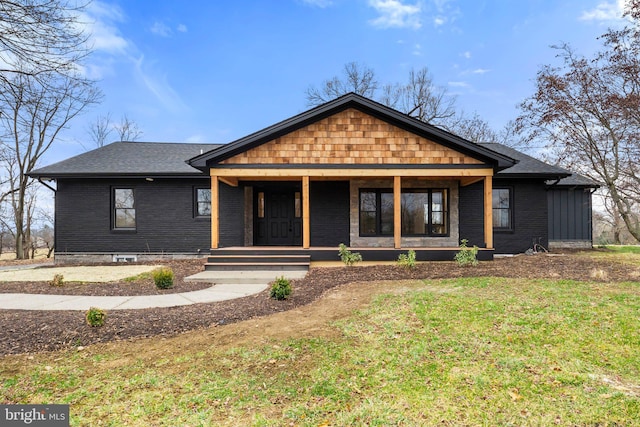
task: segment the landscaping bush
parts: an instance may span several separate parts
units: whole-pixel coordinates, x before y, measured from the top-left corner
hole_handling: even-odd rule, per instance
[[[469,266],[475,266],[478,264],[477,255],[478,251],[478,247],[474,245],[472,249],[467,247],[468,239],[462,239],[460,245],[460,251],[455,254],[454,259],[460,267]]]
[[[400,254],[398,258],[398,265],[404,267],[408,269],[412,269],[415,268],[416,264],[416,254],[414,250],[409,250],[407,254]]]
[[[353,253],[348,250],[345,244],[341,243],[339,246],[339,255],[343,263],[348,266],[351,266],[358,262],[362,261],[362,257],[360,253]]]
[[[106,312],[103,310],[95,307],[91,307],[86,313],[86,318],[87,324],[93,327],[99,327],[103,326],[106,319]]]
[[[277,278],[273,284],[271,288],[270,294],[271,298],[278,300],[283,300],[287,299],[292,292],[292,287],[290,281],[282,276]]]
[[[64,284],[64,278],[62,274],[55,274],[52,280],[52,281],[49,282],[49,285],[53,287],[62,287]]]
[[[158,289],[168,289],[173,287],[174,274],[171,268],[165,267],[153,271],[153,275],[154,283]]]

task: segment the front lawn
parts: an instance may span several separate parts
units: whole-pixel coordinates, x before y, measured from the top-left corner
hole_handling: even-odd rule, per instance
[[[226,425],[286,426],[373,425],[640,425],[640,284],[497,278],[461,278],[451,279],[347,285],[350,290],[373,295],[373,300],[325,325],[309,325],[303,332],[252,342],[242,340],[242,331],[293,327],[276,315],[231,325],[238,328],[234,341],[215,334],[227,327],[166,339],[116,343],[57,353],[12,356],[1,359],[0,403],[69,403],[73,425],[191,426]],[[342,306],[358,305],[355,298],[344,302],[332,292],[316,304],[324,304],[322,310],[339,311]],[[309,321],[309,306],[295,310],[301,323]]]

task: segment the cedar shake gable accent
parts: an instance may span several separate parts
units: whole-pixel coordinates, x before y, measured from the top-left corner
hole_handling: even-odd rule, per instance
[[[288,165],[306,165],[313,164],[326,165],[365,164],[386,165],[409,165],[432,164],[453,165],[484,164],[483,162],[425,138],[421,137],[353,108],[352,107],[258,146],[221,161],[220,165],[264,165],[269,164]]]
[[[250,164],[248,159],[257,154],[242,154],[270,142],[281,144],[286,137],[296,131],[309,132],[314,124],[322,123],[335,126],[341,117],[353,115],[352,129],[337,130],[316,129],[312,132],[323,132],[327,142],[322,141],[323,136],[319,134],[310,137],[309,142],[300,142],[304,149],[306,144],[309,152],[320,152],[323,148],[311,147],[311,143],[323,145],[332,140],[334,145],[328,149],[335,157],[325,154],[322,158],[330,164],[344,164],[338,156],[339,152],[351,152],[349,159],[371,156],[368,160],[369,164],[379,163],[371,158],[383,158],[389,154],[376,156],[376,152],[384,145],[383,140],[391,130],[397,137],[413,139],[413,141],[402,141],[402,146],[414,145],[409,151],[428,150],[433,149],[432,154],[427,153],[419,160],[404,161],[408,155],[396,143],[395,147],[397,151],[391,157],[393,161],[386,160],[381,163],[400,165],[425,164],[437,154],[443,154],[442,160],[432,164],[441,164],[490,165],[497,171],[513,166],[516,162],[513,158],[471,142],[438,128],[354,93],[350,93],[204,154],[195,157],[188,161],[190,165],[204,171],[216,165],[230,167],[228,160],[237,165],[238,161],[230,158],[243,159],[240,164]],[[372,117],[379,130],[358,130],[373,133],[366,136],[367,144],[375,147],[375,149],[360,150],[364,141],[359,142],[355,151],[353,141],[349,142],[355,135],[358,117],[350,110],[355,110],[361,113],[363,118]],[[275,155],[284,155],[285,159],[278,160],[274,157],[270,157],[270,164],[286,164],[286,158],[293,158],[303,161],[308,165],[321,165],[320,160],[317,161],[306,153],[304,159],[297,153],[298,148],[271,151]],[[268,147],[260,154],[251,159],[267,156]],[[385,150],[393,149],[391,142]],[[344,137],[346,141],[335,141]],[[266,160],[257,164],[267,164]],[[341,126],[350,125],[343,122]],[[361,155],[360,151],[368,151]],[[400,131],[405,131],[402,137]]]

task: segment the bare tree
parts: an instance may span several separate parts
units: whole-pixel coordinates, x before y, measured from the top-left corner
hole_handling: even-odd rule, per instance
[[[342,76],[335,76],[329,80],[324,81],[320,88],[310,86],[306,91],[307,102],[309,106],[319,105],[351,92],[370,98],[374,96],[378,88],[378,83],[375,77],[375,72],[370,68],[355,62],[351,62],[344,65]]]
[[[87,45],[88,35],[83,31],[84,26],[80,20],[80,13],[86,5],[74,1],[62,0],[28,0],[22,1],[0,0],[0,78],[5,84],[11,84],[13,76],[17,74],[27,75],[37,79],[44,85],[49,81],[51,73],[68,76],[74,75],[78,65],[90,52]]]
[[[37,80],[26,74],[17,74],[5,84],[0,80],[0,110],[4,112],[0,116],[0,126],[5,136],[0,142],[4,150],[3,168],[8,174],[11,203],[15,230],[16,252],[17,258],[22,259],[28,246],[29,223],[28,211],[29,195],[28,191],[32,181],[27,175],[52,145],[62,130],[66,128],[70,121],[87,107],[99,101],[102,95],[91,81],[75,76],[71,78],[54,73],[41,74]]]
[[[429,123],[447,128],[447,123],[456,116],[455,104],[456,98],[448,94],[446,88],[435,85],[432,75],[426,67],[416,71],[412,69],[409,74],[408,82],[405,85],[399,86],[399,110],[421,121]]]
[[[471,132],[473,125],[484,125],[488,130],[489,126],[476,115],[470,118],[464,117],[462,113],[456,116],[456,98],[448,93],[446,88],[435,84],[433,77],[428,68],[424,67],[418,70],[411,69],[406,83],[387,83],[380,88],[372,69],[358,63],[352,62],[345,65],[342,76],[336,76],[324,82],[319,88],[310,85],[306,92],[307,103],[311,106],[319,105],[351,92],[370,98],[376,99],[381,103],[387,106],[398,110],[421,121],[426,122],[453,132],[459,127],[465,132]]]
[[[603,184],[626,228],[636,240],[640,242],[640,225],[638,215],[640,200],[640,116],[638,109],[640,98],[640,20],[640,0],[634,0],[629,3],[628,15],[635,19],[621,31],[609,30],[603,37],[603,48],[592,60],[579,55],[567,43],[556,47],[562,62],[560,67],[544,66],[538,73],[536,79],[536,93],[521,104],[521,114],[517,121],[519,130],[525,134],[528,141],[548,141],[547,149],[562,163]]]
[[[107,144],[109,136],[113,131],[113,126],[111,122],[111,116],[109,112],[105,115],[97,116],[95,120],[91,122],[88,128],[88,133],[92,141],[96,147],[100,148]]]
[[[459,113],[447,126],[448,130],[463,138],[476,143],[489,142],[499,142],[500,138],[499,134],[493,130],[489,124],[476,113],[472,116],[468,116],[463,113]]]
[[[119,123],[113,123],[110,112],[105,115],[97,116],[95,120],[90,123],[87,131],[94,145],[99,148],[109,143],[109,136],[115,131],[119,141],[137,141],[141,137],[143,133],[140,129],[137,123],[126,115],[123,115]]]
[[[141,137],[143,133],[138,126],[136,122],[131,120],[126,114],[122,116],[121,121],[113,126],[119,137],[119,141],[137,141]]]

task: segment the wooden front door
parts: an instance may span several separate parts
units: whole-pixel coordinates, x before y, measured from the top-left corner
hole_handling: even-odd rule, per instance
[[[262,246],[297,246],[302,244],[301,234],[301,209],[300,192],[288,189],[280,190],[260,190],[256,192],[255,209],[254,213],[256,221],[255,245]]]

